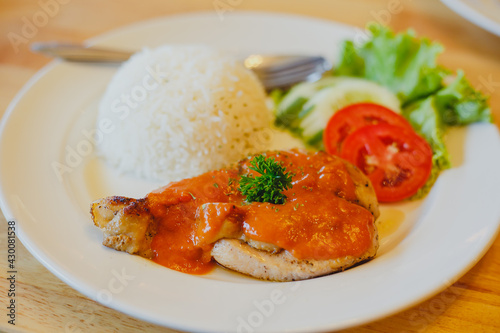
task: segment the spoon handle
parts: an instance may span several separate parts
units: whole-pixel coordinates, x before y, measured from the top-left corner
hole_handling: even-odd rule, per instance
[[[62,58],[69,61],[86,62],[98,62],[119,63],[125,61],[131,57],[132,52],[113,50],[101,48],[87,47],[77,44],[49,43],[43,42],[41,43],[33,43],[31,46],[31,50],[35,52],[44,54],[49,56]]]

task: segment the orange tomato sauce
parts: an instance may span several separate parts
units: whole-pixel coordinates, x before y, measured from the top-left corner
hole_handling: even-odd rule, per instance
[[[350,202],[356,200],[355,186],[343,162],[324,153],[307,154],[294,150],[283,152],[267,153],[267,157],[272,157],[293,174],[292,183],[293,187],[285,192],[287,199],[285,204],[275,204],[254,202],[248,203],[238,190],[239,174],[256,173],[248,168],[249,160],[241,162],[234,168],[210,172],[193,178],[175,182],[149,194],[147,198],[150,212],[158,223],[158,230],[152,242],[155,262],[178,271],[194,274],[203,274],[209,272],[214,265],[210,253],[213,243],[218,237],[239,238],[242,234],[254,240],[271,243],[287,250],[299,259],[333,259],[348,255],[359,256],[371,246],[374,218],[368,210]]]

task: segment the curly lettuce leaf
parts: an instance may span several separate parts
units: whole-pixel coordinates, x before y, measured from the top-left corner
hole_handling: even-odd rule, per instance
[[[436,64],[436,58],[444,50],[440,44],[432,42],[425,38],[419,39],[415,37],[415,33],[411,30],[404,33],[394,34],[389,28],[379,25],[370,27],[372,38],[357,48],[352,41],[347,41],[342,45],[341,60],[338,66],[333,72],[337,75],[342,75],[362,77],[374,81],[387,87],[397,95],[404,106],[418,99],[431,95],[443,87],[443,79],[449,72]]]
[[[333,71],[335,75],[344,76],[365,77],[365,61],[356,48],[353,41],[347,40],[341,44],[340,61],[337,67]]]
[[[450,167],[449,155],[444,142],[444,137],[445,127],[441,119],[440,113],[435,104],[435,98],[432,96],[414,103],[408,107],[403,109],[402,114],[407,118],[414,128],[430,145],[433,151],[433,161],[435,166],[440,170],[442,170]]]
[[[410,122],[416,131],[422,135],[429,143],[433,150],[435,163],[441,170],[450,167],[449,156],[443,138],[447,126],[465,125],[476,122],[492,122],[491,113],[487,102],[487,98],[479,92],[473,89],[467,80],[466,80],[462,71],[458,71],[455,79],[447,86],[440,90],[435,94],[423,99],[421,99],[403,108],[403,114]]]
[[[459,70],[454,81],[436,93],[435,98],[435,103],[444,124],[452,126],[463,125],[467,125],[476,122],[491,122],[492,118],[490,109],[488,105],[488,99],[478,91],[474,90],[465,77],[463,71]]]
[[[448,151],[444,142],[445,124],[442,122],[441,115],[435,104],[435,96],[432,96],[418,101],[403,109],[402,114],[407,118],[414,128],[421,136],[425,138],[430,145],[433,151],[431,174],[423,187],[420,188],[416,194],[412,196],[412,199],[418,199],[424,197],[430,190],[434,184],[442,170],[451,167]]]
[[[403,109],[403,114],[410,122],[416,131],[428,141],[433,151],[433,168],[430,176],[427,182],[418,192],[413,198],[420,198],[427,194],[436,180],[441,170],[451,167],[448,152],[444,142],[444,134],[448,126],[465,125],[476,122],[492,122],[491,113],[487,102],[487,98],[479,92],[474,90],[464,76],[463,71],[458,71],[456,78],[450,84],[433,95],[415,102]]]

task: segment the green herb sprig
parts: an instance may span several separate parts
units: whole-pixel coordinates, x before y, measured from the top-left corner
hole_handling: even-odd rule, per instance
[[[249,169],[250,169],[260,174],[260,176],[255,176],[252,174],[243,175],[240,180],[240,184],[239,191],[246,196],[246,200],[250,202],[266,202],[276,204],[283,204],[287,198],[282,192],[292,187],[292,176],[289,172],[285,172],[286,168],[281,165],[272,158],[268,158],[266,159],[264,155],[259,155],[251,159]]]

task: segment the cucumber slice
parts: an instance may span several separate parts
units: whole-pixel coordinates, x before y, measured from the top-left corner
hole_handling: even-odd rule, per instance
[[[383,105],[400,114],[400,102],[396,95],[384,87],[367,80],[355,78],[344,78],[336,84],[322,89],[315,94],[310,100],[303,104],[302,108],[297,117],[297,122],[300,121],[301,135],[305,142],[309,145],[320,147],[322,142],[321,137],[324,129],[328,121],[333,114],[340,109],[348,105],[361,102],[371,102]]]
[[[320,90],[326,87],[335,85],[343,79],[338,77],[326,77],[314,82],[303,82],[293,87],[283,98],[277,107],[275,113],[276,116],[275,125],[288,128],[292,130],[298,126],[297,118],[305,103]]]

